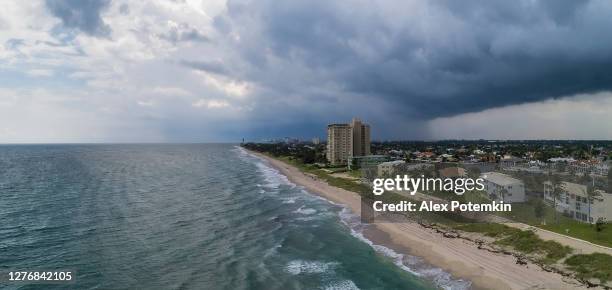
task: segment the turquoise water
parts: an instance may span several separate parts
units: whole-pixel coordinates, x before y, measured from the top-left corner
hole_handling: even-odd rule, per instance
[[[411,271],[406,257],[399,256],[383,247],[371,245],[361,236],[359,220],[341,207],[314,196],[289,181],[261,160],[232,145],[195,144],[191,145],[50,145],[0,146],[0,270],[75,270],[76,282],[71,285],[31,285],[0,283],[0,288],[17,289],[43,288],[114,289],[404,289],[465,288],[467,284],[433,268],[421,272]]]

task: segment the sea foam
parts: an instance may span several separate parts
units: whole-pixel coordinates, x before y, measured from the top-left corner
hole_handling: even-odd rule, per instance
[[[334,282],[329,284],[324,287],[325,290],[357,290],[359,289],[352,280],[343,280],[341,281]]]
[[[332,271],[339,263],[335,262],[310,261],[302,260],[293,260],[288,263],[286,267],[286,271],[293,275],[306,274],[320,274]]]
[[[374,243],[363,235],[363,229],[368,225],[362,224],[360,218],[351,212],[349,208],[343,207],[339,214],[341,220],[350,230],[352,235],[371,246],[376,251],[392,259],[397,266],[403,270],[411,273],[417,276],[423,277],[434,282],[434,284],[443,289],[454,290],[470,289],[471,282],[466,280],[453,278],[451,274],[439,268],[427,264],[417,257],[401,254],[387,247],[380,245]]]

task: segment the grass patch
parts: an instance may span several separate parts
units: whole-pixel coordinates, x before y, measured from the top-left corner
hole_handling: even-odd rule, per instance
[[[592,254],[583,254],[575,255],[565,260],[565,264],[569,266],[570,269],[578,273],[578,277],[585,279],[595,278],[599,279],[601,283],[606,283],[612,279],[612,256],[600,253],[594,253]]]
[[[532,231],[520,231],[520,230],[504,238],[495,242],[496,244],[510,246],[519,251],[528,254],[536,254],[543,255],[543,259],[541,261],[545,263],[551,263],[563,258],[573,251],[570,247],[561,245],[561,244],[555,241],[545,241],[541,239]]]
[[[545,205],[544,216],[540,218],[535,217],[534,204],[534,200],[525,203],[513,203],[511,212],[498,213],[499,215],[514,220],[561,234],[577,238],[608,247],[612,247],[612,224],[607,224],[601,232],[597,232],[594,225],[577,221],[558,213],[555,219],[555,212],[551,205]],[[545,225],[541,224],[544,220]]]
[[[592,225],[572,220],[567,221],[563,221],[558,224],[551,224],[544,226],[540,226],[541,228],[562,234],[574,237],[588,241],[597,244],[609,247],[612,247],[612,224],[608,223],[604,226],[604,229],[600,232],[595,231],[595,225]]]

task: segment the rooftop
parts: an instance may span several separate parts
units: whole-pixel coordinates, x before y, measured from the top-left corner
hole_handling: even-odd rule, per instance
[[[500,185],[507,185],[519,183],[523,182],[510,176],[502,173],[496,172],[486,172],[481,175],[484,179],[493,183]]]

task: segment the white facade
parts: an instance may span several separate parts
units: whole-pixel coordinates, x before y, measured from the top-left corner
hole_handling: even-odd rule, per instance
[[[606,176],[608,173],[609,168],[608,164],[599,162],[595,163],[583,162],[572,162],[569,167],[574,170],[577,174],[581,175],[588,174],[594,174],[602,176]]]
[[[584,222],[595,223],[600,217],[610,222],[612,219],[612,194],[599,191],[599,196],[594,198],[590,206],[590,217],[589,214],[589,203],[587,193],[587,187],[583,185],[569,182],[561,182],[562,192],[556,199],[556,210],[576,220]],[[552,205],[554,203],[555,199],[552,193],[553,192],[551,183],[547,181],[544,184],[544,199]]]
[[[481,175],[481,176],[485,181],[485,189],[491,198],[508,203],[521,202],[525,202],[526,200],[525,191],[523,182],[508,175],[496,172],[488,172]]]

